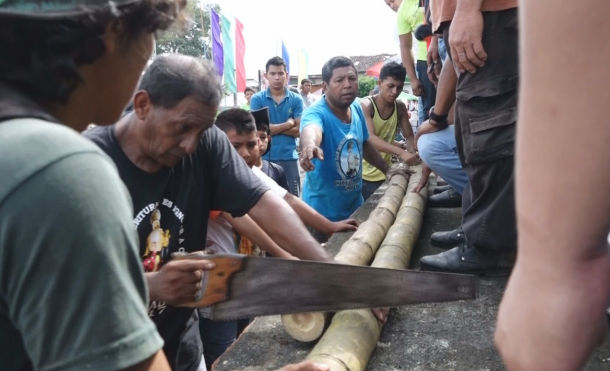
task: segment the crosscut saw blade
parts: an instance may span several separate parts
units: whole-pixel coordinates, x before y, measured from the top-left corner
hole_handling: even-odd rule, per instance
[[[472,275],[377,268],[373,267],[287,259],[254,257],[239,255],[204,255],[195,253],[177,256],[178,259],[209,259],[217,265],[214,269],[204,272],[202,280],[202,289],[194,301],[180,305],[191,307],[211,307],[211,320],[226,320],[268,315],[378,307],[391,307],[417,303],[475,299],[478,293],[478,278]]]

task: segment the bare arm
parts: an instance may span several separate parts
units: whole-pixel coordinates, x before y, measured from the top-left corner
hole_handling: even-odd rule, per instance
[[[295,119],[295,125],[291,128],[285,131],[283,134],[292,136],[296,138],[300,136],[300,122],[301,118],[300,117],[298,118],[293,118],[294,121]]]
[[[249,214],[256,223],[263,228],[268,235],[279,245],[283,247],[290,253],[298,258],[307,260],[330,261],[332,260],[328,254],[312,236],[307,230],[296,214],[285,201],[271,191],[267,191],[249,212]]]
[[[272,135],[281,134],[287,134],[286,131],[292,130],[296,125],[296,120],[293,118],[289,118],[286,122],[278,124],[271,124],[269,125],[270,129]],[[298,132],[298,128],[297,126],[297,130]]]
[[[438,87],[435,101],[434,110],[436,114],[446,114],[448,113],[456,98],[457,74],[451,63],[446,63],[443,67],[440,74]]]
[[[240,235],[244,236],[265,251],[276,257],[285,258],[295,258],[275,243],[247,214],[241,217],[232,218],[230,214],[223,212],[222,217],[226,219]]]
[[[431,173],[431,169],[424,163],[423,162],[422,169],[422,175],[417,185],[414,189],[413,192],[418,193],[427,185],[429,177]]]
[[[423,95],[423,89],[422,85],[420,81],[417,77],[415,69],[415,62],[412,55],[411,51],[412,45],[412,33],[408,32],[410,33],[399,35],[399,38],[402,63],[407,71],[407,75],[408,75],[414,95],[419,96]]]
[[[429,79],[436,87],[438,84],[438,80],[440,75],[441,69],[443,64],[438,52],[438,36],[434,34],[431,38],[430,45],[428,49],[427,57],[427,61],[428,67],[433,66],[432,69],[428,68],[428,72],[427,74]]]
[[[312,227],[326,234],[332,234],[336,232],[350,230],[356,230],[358,224],[356,220],[352,219],[348,219],[343,221],[333,222],[329,220],[299,198],[289,193],[287,193],[284,199],[292,208],[297,214],[305,225]]]
[[[434,113],[441,115],[449,114],[450,109],[456,98],[456,93],[457,75],[451,63],[446,63],[442,68],[437,91],[434,108]],[[415,138],[416,143],[420,136],[438,131],[444,129],[446,126],[438,124],[433,120],[428,120],[420,126]]]
[[[369,139],[363,143],[363,156],[370,164],[374,166],[385,174],[388,172],[389,168],[388,164],[385,162],[373,145]]]
[[[315,125],[309,125],[302,130],[300,137],[301,154],[300,161],[301,167],[306,171],[312,171],[315,167],[312,161],[315,157],[320,160],[324,160],[324,155],[322,149],[319,147],[322,140],[323,134],[321,128]]]
[[[607,238],[610,221],[610,139],[608,103],[610,99],[608,84],[610,55],[607,33],[599,31],[609,29],[609,2],[602,0],[562,3],[561,7],[553,0],[520,2],[521,85],[517,139],[516,172],[516,201],[519,236],[519,248],[517,261],[499,310],[495,341],[508,369],[581,369],[606,329],[605,309],[608,305],[610,286],[610,273]],[[565,86],[557,74],[579,77],[572,81],[571,88],[581,93],[571,96],[571,105],[565,105]],[[591,49],[596,50],[597,60],[593,65],[587,56]],[[575,135],[574,122],[583,123]],[[560,43],[555,39],[558,34],[563,35]],[[567,53],[576,58],[566,58]]]
[[[402,133],[405,138],[407,145],[407,151],[412,152],[412,153],[416,152],[415,139],[414,135],[413,130],[409,121],[409,114],[406,106],[402,101],[397,101],[397,105],[399,121],[399,125],[401,129]]]

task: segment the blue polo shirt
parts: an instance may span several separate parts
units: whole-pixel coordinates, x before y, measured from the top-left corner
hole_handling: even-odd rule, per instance
[[[285,122],[290,118],[299,119],[303,112],[303,102],[300,95],[285,88],[285,97],[279,104],[274,101],[269,88],[253,95],[251,101],[250,106],[251,110],[256,110],[265,107],[269,108],[270,124],[280,124]],[[271,149],[263,158],[269,161],[295,160],[298,159],[296,148],[296,142],[294,137],[283,134],[275,134],[272,139]]]

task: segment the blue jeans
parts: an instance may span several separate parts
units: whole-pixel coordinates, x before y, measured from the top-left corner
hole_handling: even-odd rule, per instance
[[[446,62],[447,54],[446,44],[443,38],[439,37],[438,40],[438,52],[442,62],[444,63]]]
[[[416,71],[418,79],[421,81],[424,90],[424,94],[419,98],[418,103],[418,127],[426,120],[428,119],[430,109],[434,106],[436,95],[436,89],[432,82],[429,79],[427,73],[427,62],[424,60],[418,60],[416,63]]]
[[[300,196],[300,186],[301,186],[298,166],[296,158],[295,160],[285,160],[271,161],[282,167],[286,176],[290,193],[298,197]]]
[[[446,128],[437,132],[422,135],[418,141],[418,149],[420,158],[438,175],[444,179],[457,193],[462,194],[468,182],[468,177],[460,161],[457,149],[455,135],[455,129],[454,125],[450,125]]]

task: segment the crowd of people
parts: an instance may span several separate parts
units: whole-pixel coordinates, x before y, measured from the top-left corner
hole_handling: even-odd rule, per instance
[[[557,7],[549,0],[517,4],[517,0],[383,0],[396,13],[402,63],[389,62],[381,69],[377,92],[358,101],[358,73],[351,59],[337,55],[322,66],[322,98],[312,96],[310,79],[302,79],[300,94],[287,88],[286,63],[279,57],[270,58],[265,65],[266,90],[245,89],[248,105],[217,112],[224,92],[210,61],[176,54],[155,57],[149,65],[154,35],[181,17],[181,0],[94,0],[58,1],[13,0],[0,3],[0,172],[6,175],[0,183],[0,336],[2,369],[144,369],[205,370],[233,342],[248,321],[211,321],[205,308],[181,307],[199,293],[204,272],[215,268],[210,260],[171,259],[178,252],[239,253],[294,259],[333,261],[321,244],[335,232],[357,230],[358,224],[351,216],[393,171],[408,172],[407,166],[390,167],[393,155],[406,165],[424,162],[424,178],[415,191],[424,188],[431,170],[443,178],[462,204],[462,227],[431,236],[448,251],[421,258],[421,269],[495,275],[512,273],[500,310],[495,341],[508,369],[575,369],[582,366],[605,333],[610,284],[610,267],[607,238],[610,219],[609,35],[597,31],[610,27],[608,2],[593,0]],[[573,136],[573,108],[563,106],[558,73],[573,75],[579,91],[592,91],[576,101],[587,127]],[[602,68],[590,68],[585,58],[565,58],[565,49],[551,36],[585,27],[590,37],[583,41],[575,31],[565,38],[584,55],[591,46],[603,49]],[[419,103],[417,131],[411,129],[408,106],[399,100],[407,75]],[[287,370],[324,370],[328,367],[306,361],[283,367]],[[412,55],[413,35],[422,38],[422,23],[430,29]],[[432,196],[441,205],[453,196],[447,190]],[[388,310],[374,309],[378,321],[386,321]],[[406,141],[394,141],[399,130]],[[301,183],[299,166],[307,173]]]

